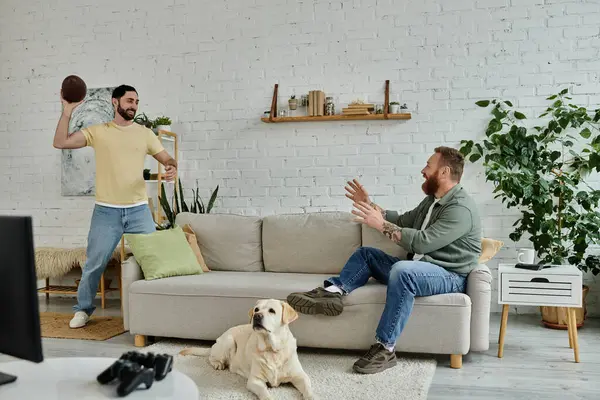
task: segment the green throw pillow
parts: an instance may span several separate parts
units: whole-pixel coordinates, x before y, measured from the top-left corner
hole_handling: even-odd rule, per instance
[[[150,280],[174,276],[195,275],[203,273],[195,255],[189,244],[181,227],[177,226],[173,228],[155,232],[148,234],[126,234],[124,235],[136,260],[140,266],[144,274],[145,280]]]

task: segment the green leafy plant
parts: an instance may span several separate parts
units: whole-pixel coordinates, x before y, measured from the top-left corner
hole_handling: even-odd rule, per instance
[[[390,105],[399,105],[399,102],[393,101],[388,104]]]
[[[189,208],[185,200],[184,191],[180,178],[178,181],[178,186],[174,191],[172,198],[171,203],[167,200],[165,189],[165,184],[161,185],[161,194],[159,200],[168,222],[163,225],[157,227],[159,230],[172,228],[175,227],[175,220],[178,213],[183,212],[188,212],[202,214],[208,214],[212,210],[218,194],[219,184],[212,193],[207,206],[205,206],[199,194],[198,181],[196,179],[196,190],[192,189],[193,196]]]
[[[462,140],[460,152],[471,162],[483,161],[487,181],[494,182],[496,198],[500,197],[507,207],[520,209],[521,215],[514,224],[514,231],[508,236],[516,243],[527,233],[541,262],[552,264],[570,263],[585,272],[590,271],[596,276],[600,271],[600,257],[589,253],[589,246],[600,244],[598,203],[600,199],[600,192],[589,185],[585,180],[593,171],[600,172],[600,109],[592,111],[572,103],[566,89],[546,99],[552,103],[539,118],[539,124],[526,124],[528,120],[525,114],[515,109],[510,101],[498,100],[482,100],[475,103],[481,107],[491,107],[492,118],[487,125],[484,140],[476,143],[472,140]]]
[[[134,118],[134,122],[144,126],[150,129],[153,128],[153,121],[149,119],[145,113],[143,113],[138,115]]]
[[[172,209],[170,204],[167,198],[165,190],[165,184],[161,185],[161,192],[159,197],[159,201],[167,219],[167,222],[161,225],[157,225],[157,230],[161,230],[165,229],[174,228],[175,224],[176,211]]]
[[[156,118],[153,122],[154,127],[157,127],[161,125],[165,125],[167,126],[172,124],[172,122],[170,118],[168,117],[163,116]]]
[[[190,208],[190,213],[209,213],[213,207],[217,197],[219,187],[218,185],[212,193],[208,203],[206,207],[205,207],[203,202],[199,194],[199,190],[197,185],[195,192],[192,188],[193,195],[193,199]]]

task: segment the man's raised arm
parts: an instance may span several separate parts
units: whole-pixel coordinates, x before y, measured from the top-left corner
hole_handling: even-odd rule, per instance
[[[61,94],[61,101],[63,105],[63,109],[55,133],[53,142],[53,146],[58,149],[75,149],[84,147],[87,145],[87,141],[84,135],[80,130],[70,135],[68,133],[68,128],[72,114],[75,108],[83,102],[73,103],[69,103],[64,100]]]

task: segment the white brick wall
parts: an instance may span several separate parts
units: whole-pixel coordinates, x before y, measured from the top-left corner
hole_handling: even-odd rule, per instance
[[[482,137],[487,112],[473,106],[477,99],[502,95],[529,113],[541,111],[544,97],[565,87],[573,88],[578,102],[592,107],[600,103],[600,27],[599,1],[561,0],[396,0],[314,1],[252,0],[206,1],[174,0],[159,2],[80,1],[68,0],[52,5],[38,1],[2,0],[0,7],[0,213],[32,214],[35,219],[37,245],[84,245],[94,199],[60,197],[60,153],[50,145],[60,111],[58,92],[63,76],[79,73],[91,87],[127,83],[138,87],[142,110],[153,116],[164,113],[175,118],[174,130],[181,135],[180,155],[183,183],[189,187],[199,178],[204,199],[217,184],[222,185],[217,211],[260,215],[327,210],[350,210],[350,206],[342,187],[348,178],[359,177],[381,205],[398,210],[413,206],[422,198],[420,170],[435,145],[457,145],[461,139]],[[407,103],[414,117],[411,121],[290,124],[263,124],[259,118],[269,107],[274,83],[280,83],[280,106],[286,107],[288,96],[319,88],[334,96],[338,110],[356,97],[382,104],[385,79],[391,79],[391,99]],[[480,203],[485,235],[505,240],[506,246],[489,266],[514,259],[514,246],[508,238],[513,219],[491,195],[491,185],[485,182],[480,167],[468,166],[464,184]],[[592,285],[590,314],[600,314],[600,286],[591,276],[586,278]],[[537,311],[519,308],[519,312]]]

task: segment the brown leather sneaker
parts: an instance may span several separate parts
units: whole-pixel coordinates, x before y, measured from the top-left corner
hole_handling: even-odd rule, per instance
[[[289,294],[286,301],[298,312],[311,315],[319,314],[323,314],[327,316],[336,316],[342,313],[343,309],[342,295],[338,293],[333,293],[326,291],[323,287],[319,287],[307,292],[298,292]]]
[[[395,352],[391,352],[385,348],[382,344],[376,343],[369,349],[367,353],[354,363],[353,367],[354,371],[364,374],[371,374],[381,372],[397,365],[397,360]]]

